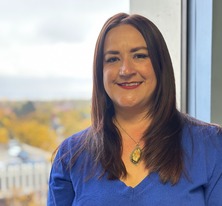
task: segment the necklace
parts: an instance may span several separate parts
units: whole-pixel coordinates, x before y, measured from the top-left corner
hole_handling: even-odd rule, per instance
[[[124,133],[136,144],[135,148],[133,150],[130,155],[130,161],[134,164],[136,165],[137,164],[140,162],[142,154],[142,150],[139,145],[140,141],[138,141],[138,142],[133,139],[128,133],[128,131],[127,133],[125,129],[123,129],[123,128],[119,123],[116,118],[115,121]]]

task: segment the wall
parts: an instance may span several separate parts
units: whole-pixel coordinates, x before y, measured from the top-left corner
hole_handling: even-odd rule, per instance
[[[211,122],[215,122],[221,124],[222,126],[222,14],[221,10],[222,6],[222,1],[220,0],[214,0],[213,3],[213,25],[212,46],[212,72],[211,93]]]

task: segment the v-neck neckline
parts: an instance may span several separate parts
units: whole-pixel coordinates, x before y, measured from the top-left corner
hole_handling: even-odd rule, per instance
[[[135,186],[134,187],[126,185],[123,181],[118,179],[119,180],[117,180],[121,188],[122,186],[123,190],[129,190],[134,192],[134,194],[140,193],[141,192],[145,189],[148,188],[146,187],[153,183],[154,179],[157,174],[155,173],[151,173],[148,175],[143,179]]]

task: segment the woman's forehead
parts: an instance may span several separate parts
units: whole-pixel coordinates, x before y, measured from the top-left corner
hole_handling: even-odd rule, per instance
[[[104,50],[111,50],[115,48],[119,48],[130,47],[134,48],[139,47],[145,47],[147,46],[145,40],[140,32],[134,27],[130,25],[121,25],[111,29],[107,34],[105,38],[104,46]]]

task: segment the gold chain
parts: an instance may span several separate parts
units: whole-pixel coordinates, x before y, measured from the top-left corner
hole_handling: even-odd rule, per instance
[[[120,124],[115,117],[115,121],[118,125],[124,132],[129,138],[130,136],[131,141],[132,139],[136,145],[140,145],[139,144],[141,140],[138,141],[138,142],[133,139],[128,133]]]
[[[130,155],[130,160],[133,164],[137,165],[135,164],[138,164],[141,158],[142,153],[142,149],[140,148],[139,144],[141,140],[137,142],[128,134],[129,133],[125,131],[127,130],[123,129],[123,128],[117,120],[115,117],[115,121],[118,125],[125,133],[131,140],[133,140],[136,145],[136,146],[133,150]]]

